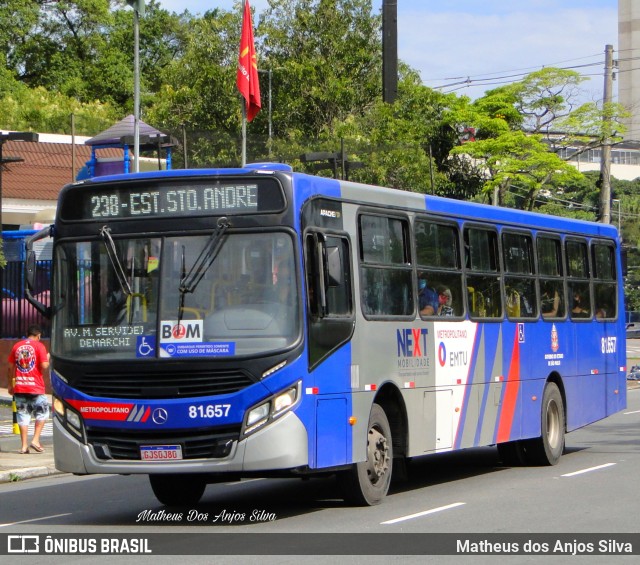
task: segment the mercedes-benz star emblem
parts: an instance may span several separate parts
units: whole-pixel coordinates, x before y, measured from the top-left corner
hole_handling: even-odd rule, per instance
[[[168,415],[167,411],[163,408],[155,408],[152,414],[152,419],[155,424],[160,425],[165,424],[168,419]]]

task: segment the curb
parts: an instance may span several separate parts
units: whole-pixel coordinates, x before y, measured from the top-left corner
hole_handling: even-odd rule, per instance
[[[0,483],[8,483],[17,482],[28,479],[39,478],[52,475],[63,474],[62,472],[51,466],[41,466],[43,467],[24,468],[4,471],[0,472]]]

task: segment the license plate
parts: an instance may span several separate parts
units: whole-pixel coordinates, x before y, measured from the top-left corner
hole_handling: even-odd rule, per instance
[[[150,446],[140,446],[141,461],[163,461],[182,460],[182,450],[180,445],[154,445]]]

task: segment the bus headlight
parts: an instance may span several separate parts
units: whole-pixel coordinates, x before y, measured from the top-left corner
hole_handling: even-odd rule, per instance
[[[83,438],[83,427],[82,420],[79,414],[70,408],[60,399],[54,396],[53,399],[53,408],[56,415],[65,428],[81,439]]]
[[[65,410],[64,405],[60,399],[54,396],[53,401],[53,408],[56,414],[62,419],[64,419],[64,414]]]
[[[251,431],[262,425],[267,421],[270,411],[270,402],[266,402],[250,411],[247,418],[247,427],[246,432]]]
[[[66,410],[66,420],[68,423],[79,431],[81,430],[81,423],[80,418],[78,414],[70,410]]]
[[[244,428],[243,435],[248,435],[269,422],[287,412],[295,405],[299,398],[300,389],[301,383],[299,382],[293,386],[278,394],[266,400],[248,412]]]
[[[297,387],[293,387],[276,397],[274,401],[274,406],[273,411],[274,417],[285,411],[295,404],[297,397]]]

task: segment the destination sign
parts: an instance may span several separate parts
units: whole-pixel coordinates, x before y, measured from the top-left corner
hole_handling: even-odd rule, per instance
[[[88,219],[101,220],[124,218],[137,218],[212,215],[222,215],[278,211],[284,207],[284,199],[279,184],[273,179],[230,180],[225,182],[220,180],[194,183],[177,183],[172,178],[172,182],[163,183],[156,181],[144,185],[120,183],[97,189],[87,186],[76,186],[66,193],[61,212],[62,218],[66,220]]]

